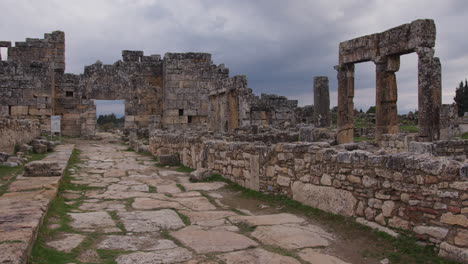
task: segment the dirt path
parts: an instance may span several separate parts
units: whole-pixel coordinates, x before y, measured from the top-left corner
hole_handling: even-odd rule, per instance
[[[120,264],[139,263],[317,263],[325,264],[356,263],[379,263],[374,260],[367,260],[358,253],[359,244],[343,247],[340,236],[303,217],[288,213],[280,213],[276,208],[264,207],[256,201],[235,199],[235,194],[223,189],[224,183],[219,182],[201,183],[190,183],[188,174],[169,169],[156,167],[152,157],[141,155],[127,150],[125,146],[107,141],[92,141],[76,140],[76,144],[81,153],[79,165],[72,169],[63,191],[52,207],[33,252],[32,263],[116,263]]]

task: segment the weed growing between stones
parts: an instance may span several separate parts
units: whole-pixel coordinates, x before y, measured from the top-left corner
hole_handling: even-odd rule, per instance
[[[187,226],[191,225],[191,222],[189,217],[183,214],[176,210],[173,210],[178,214],[179,218],[183,221],[183,223]]]
[[[378,248],[371,252],[363,250],[362,254],[366,256],[378,257],[378,259],[388,258],[392,264],[406,264],[413,263],[436,264],[459,264],[459,262],[449,260],[439,257],[432,246],[422,246],[417,244],[418,240],[407,232],[397,231],[401,232],[399,237],[395,238],[383,232],[373,230],[369,227],[359,224],[351,217],[337,215],[320,210],[291,199],[289,197],[264,193],[248,189],[223,177],[217,173],[212,175],[203,182],[213,182],[217,181],[227,183],[226,189],[239,193],[242,197],[257,200],[275,207],[280,207],[282,212],[290,213],[304,216],[316,220],[325,225],[342,233],[352,236],[365,236],[374,241]],[[239,214],[243,214],[242,212],[233,208],[231,210]],[[242,226],[238,226],[241,230]],[[286,254],[286,256],[294,256]]]
[[[183,192],[187,191],[186,190],[184,186],[180,184],[176,184],[177,187]]]
[[[194,171],[195,170],[191,168],[183,165],[179,166],[176,170],[178,172],[189,173]]]

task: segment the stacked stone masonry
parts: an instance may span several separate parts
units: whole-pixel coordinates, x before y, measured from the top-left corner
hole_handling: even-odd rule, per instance
[[[207,137],[194,136],[154,131],[150,138],[150,150],[156,155],[179,153],[183,165],[195,168],[207,168],[245,187],[259,191],[286,195],[296,200],[331,213],[355,217],[359,219],[374,222],[384,227],[397,228],[413,231],[421,240],[438,245],[442,248],[441,252],[452,252],[450,257],[463,261],[468,261],[467,257],[468,246],[466,236],[468,229],[468,165],[446,157],[434,157],[429,155],[406,152],[394,154],[375,154],[362,150],[344,151],[323,142],[305,143],[280,143],[269,145],[259,142],[238,142],[211,139]]]
[[[229,77],[229,69],[222,65],[214,65],[209,53],[166,53],[163,59],[160,55],[145,56],[143,51],[122,50],[122,59],[111,65],[105,65],[98,61],[94,64],[85,67],[83,74],[65,74],[65,33],[58,31],[49,34],[45,34],[44,39],[28,39],[24,42],[16,42],[15,47],[11,47],[11,42],[6,41],[0,42],[0,46],[8,48],[8,60],[0,62],[0,114],[41,120],[42,130],[50,130],[50,115],[62,115],[62,134],[70,136],[83,136],[94,135],[96,124],[96,108],[94,100],[125,100],[125,129],[147,132],[149,128],[186,129],[221,131],[231,131],[248,125],[281,126],[311,121],[313,109],[297,107],[297,101],[274,95],[255,96],[247,86],[246,76]]]
[[[34,139],[40,136],[41,132],[40,125],[37,120],[19,119],[12,117],[4,117],[0,116],[0,152],[5,152],[11,154],[15,153],[15,148],[22,145],[30,142]]]

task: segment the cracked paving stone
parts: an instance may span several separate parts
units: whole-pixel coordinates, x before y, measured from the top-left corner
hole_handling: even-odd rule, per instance
[[[222,254],[217,256],[217,257],[223,261],[227,264],[255,263],[266,264],[300,264],[300,262],[292,257],[284,256],[274,253],[265,250],[260,248],[255,248],[257,249],[245,250]],[[310,262],[312,263],[323,264],[325,263],[319,262]]]
[[[68,253],[72,251],[74,248],[78,247],[81,243],[86,237],[86,236],[78,234],[62,234],[60,239],[55,240],[45,243],[50,247],[56,249],[56,250]]]
[[[177,246],[173,241],[165,239],[158,239],[151,236],[145,235],[131,235],[127,236],[119,235],[110,235],[98,244],[98,249],[114,250],[137,251],[152,251],[159,250],[176,248]]]
[[[295,223],[302,223],[306,221],[304,219],[291,214],[285,213],[279,214],[262,215],[252,216],[235,216],[229,217],[229,220],[234,223],[239,223],[243,222],[248,224],[252,226],[273,225],[277,225]]]
[[[117,264],[148,264],[171,263],[176,263],[186,261],[192,259],[192,253],[185,248],[177,247],[178,248],[148,252],[137,252],[119,256],[116,260]]]
[[[88,212],[84,213],[67,213],[72,218],[72,222],[69,224],[74,228],[80,230],[84,230],[89,231],[98,229],[115,228],[116,224],[107,212]]]
[[[302,249],[298,254],[300,258],[310,263],[331,264],[350,264],[352,263],[345,262],[333,256],[322,254],[313,249]]]
[[[183,244],[199,253],[226,252],[243,249],[258,245],[255,241],[245,236],[233,232],[225,231],[206,231],[196,227],[190,226],[175,232],[171,232],[171,235],[181,242]]]
[[[271,226],[258,226],[251,235],[262,243],[276,246],[287,249],[299,249],[309,247],[324,247],[329,246],[330,242],[328,241],[333,239],[332,235],[327,233],[318,227],[309,225],[308,226],[290,225],[275,225]]]
[[[158,231],[162,229],[176,229],[186,226],[174,210],[166,209],[157,211],[145,211],[123,212],[119,212],[118,215],[123,223],[127,231],[132,232],[153,232]]]

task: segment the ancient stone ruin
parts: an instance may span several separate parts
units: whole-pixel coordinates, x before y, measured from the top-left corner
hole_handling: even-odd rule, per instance
[[[339,50],[339,65],[335,67],[338,72],[338,126],[337,139],[339,143],[353,142],[353,120],[354,106],[353,102],[354,92],[354,64],[369,61],[373,61],[376,65],[376,134],[377,140],[383,134],[394,134],[398,132],[397,121],[397,86],[395,74],[399,69],[401,55],[416,52],[418,56],[418,94],[419,124],[420,130],[419,141],[431,141],[439,139],[441,98],[441,67],[439,59],[433,56],[436,36],[436,28],[433,20],[416,20],[409,24],[405,24],[383,32],[361,37],[340,43]]]
[[[338,111],[330,109],[329,77],[317,76],[313,80],[314,105],[300,107],[297,100],[274,94],[255,95],[248,85],[247,76],[229,76],[229,69],[222,65],[215,65],[208,53],[167,53],[163,55],[144,55],[143,51],[122,51],[122,59],[109,66],[99,62],[85,67],[83,74],[65,74],[65,34],[59,30],[45,35],[43,39],[27,39],[14,45],[7,41],[0,42],[0,47],[8,47],[8,59],[0,62],[0,151],[5,163],[16,148],[30,142],[47,150],[47,142],[35,140],[43,132],[50,132],[50,115],[61,115],[63,135],[95,139],[83,147],[88,174],[75,172],[78,182],[104,188],[102,192],[93,189],[91,199],[102,199],[119,209],[126,208],[117,200],[123,197],[138,199],[131,205],[136,209],[146,208],[155,200],[164,207],[200,206],[201,194],[191,198],[198,183],[188,183],[188,175],[176,174],[171,169],[160,168],[155,175],[140,175],[139,168],[155,167],[151,156],[137,161],[133,154],[107,142],[97,141],[95,100],[125,100],[125,126],[122,138],[127,142],[129,149],[157,156],[160,167],[181,165],[195,169],[191,179],[199,179],[216,173],[244,187],[265,193],[282,195],[330,213],[352,217],[358,222],[397,237],[402,230],[408,231],[425,244],[436,246],[440,255],[464,262],[468,261],[468,140],[439,140],[452,138],[460,131],[468,131],[467,118],[454,119],[454,107],[441,106],[441,66],[438,58],[434,57],[435,23],[431,20],[417,20],[386,31],[339,43],[338,88]],[[354,127],[354,64],[372,60],[376,65],[376,96],[375,141],[352,142],[358,131]],[[414,52],[418,53],[419,133],[399,133],[397,109],[397,86],[395,73],[399,70],[400,56]],[[66,162],[61,155],[70,156],[72,146],[61,147],[60,161],[56,164],[52,161],[29,164],[26,175],[34,178],[51,170],[54,177],[62,175]],[[132,221],[153,221],[161,211],[177,220],[179,229],[185,225],[172,210],[166,209],[136,216],[126,212],[119,212],[122,221],[138,231],[140,226],[128,224]],[[119,230],[106,212],[70,213],[75,225],[84,214],[108,221],[112,232]],[[191,242],[191,234],[209,232],[187,228],[172,232],[191,248],[204,245]],[[149,183],[159,182],[163,178],[171,184],[153,186],[157,191],[170,190],[170,196],[150,192]],[[191,253],[185,249],[176,248],[184,252],[183,261],[190,259]],[[276,234],[272,228],[263,226],[267,235]],[[221,188],[225,183],[208,183],[217,188]],[[44,209],[54,194],[49,199],[40,203]],[[203,206],[214,210],[208,200]],[[183,184],[184,191],[175,185]],[[104,189],[112,184],[114,189]]]

